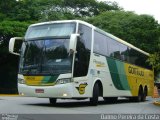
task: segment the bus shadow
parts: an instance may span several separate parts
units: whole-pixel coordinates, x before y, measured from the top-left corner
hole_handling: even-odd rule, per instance
[[[71,101],[63,102],[57,102],[57,103],[53,105],[49,103],[43,103],[29,104],[25,104],[28,105],[35,106],[52,107],[63,108],[67,108],[82,107],[94,107],[96,106],[92,106],[89,101],[90,100],[86,101],[76,101],[72,102],[74,101],[69,102]],[[103,101],[103,100],[98,102],[98,106],[107,105],[111,105],[122,104],[135,103],[139,103],[137,102],[131,101],[128,99],[124,99],[122,100],[118,100],[115,102],[107,102]],[[145,102],[148,100],[144,101]]]

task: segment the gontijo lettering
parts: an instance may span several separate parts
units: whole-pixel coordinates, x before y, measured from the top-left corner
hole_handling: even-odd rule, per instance
[[[141,76],[144,76],[144,71],[140,70],[139,69],[139,68],[134,67],[130,66],[129,65],[128,70],[129,73]]]

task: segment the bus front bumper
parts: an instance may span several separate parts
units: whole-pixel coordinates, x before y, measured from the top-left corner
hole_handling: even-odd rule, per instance
[[[19,84],[18,82],[18,88],[19,94],[26,96],[35,97],[53,98],[72,98],[73,96],[73,85],[72,83],[62,84],[51,86],[28,86],[24,84]]]

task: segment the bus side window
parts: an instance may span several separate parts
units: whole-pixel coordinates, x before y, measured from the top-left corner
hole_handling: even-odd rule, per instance
[[[116,58],[116,59],[120,59],[120,46],[118,42],[108,37],[107,36],[108,45],[109,57]]]
[[[122,61],[126,61],[126,63],[129,57],[128,52],[128,47],[122,44],[120,44],[120,58]]]
[[[93,51],[96,53],[106,56],[108,55],[107,44],[106,36],[96,31],[94,31],[94,47]]]

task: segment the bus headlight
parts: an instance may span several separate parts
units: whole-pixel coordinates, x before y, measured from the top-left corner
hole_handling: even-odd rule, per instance
[[[65,78],[63,79],[58,79],[56,83],[57,84],[62,84],[71,83],[72,81],[72,79],[70,78]]]
[[[18,78],[18,83],[23,84],[25,84],[25,80],[20,78]]]

